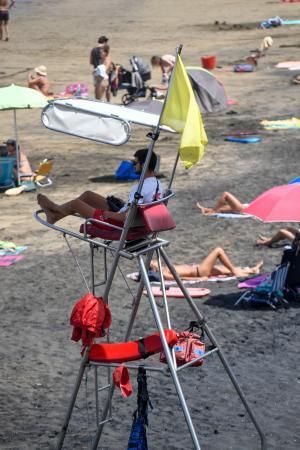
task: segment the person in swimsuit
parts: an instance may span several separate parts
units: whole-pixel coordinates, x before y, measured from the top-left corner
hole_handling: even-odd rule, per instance
[[[43,65],[36,67],[34,70],[35,74],[34,74],[30,72],[28,75],[28,87],[37,90],[46,96],[48,95],[52,95],[53,94],[50,90],[50,85],[47,76],[47,68]]]
[[[213,250],[198,264],[190,264],[174,265],[176,271],[180,277],[186,280],[205,279],[211,276],[217,276],[222,275],[227,276],[246,277],[253,274],[259,274],[260,270],[263,265],[263,261],[261,261],[252,267],[242,267],[233,265],[226,253],[221,247],[218,247]],[[167,267],[163,267],[163,275],[166,280],[173,280],[173,276]],[[153,261],[152,261],[150,266],[152,270],[158,271],[158,263]],[[222,264],[215,264],[219,260]]]
[[[271,247],[273,244],[278,242],[282,240],[286,240],[293,241],[295,238],[296,234],[300,232],[300,229],[294,228],[296,227],[287,227],[285,228],[279,229],[273,236],[269,237],[263,236],[264,235],[259,235],[259,237],[256,242],[257,245],[262,245]]]
[[[110,100],[110,92],[109,79],[109,75],[112,69],[113,64],[110,56],[109,55],[110,46],[106,44],[101,48],[101,58],[100,64],[96,67],[94,72],[95,86],[95,99],[102,100],[104,95],[108,103]]]
[[[9,17],[9,9],[15,4],[15,0],[0,0],[0,40],[2,40],[3,39],[6,41],[10,40],[9,39],[8,27]],[[5,40],[4,38],[5,34],[6,35]]]
[[[206,207],[202,206],[198,201],[197,206],[204,215],[210,215],[218,213],[242,213],[244,209],[248,206],[248,204],[244,204],[239,201],[234,195],[230,193],[225,191],[220,197],[214,207]]]
[[[154,67],[160,67],[160,68],[162,72],[162,82],[163,84],[167,84],[170,78],[173,69],[175,64],[175,60],[176,60],[175,56],[166,54],[168,55],[166,55],[160,56],[162,57],[156,55],[151,57],[151,65]]]
[[[53,224],[67,216],[77,214],[84,218],[93,218],[102,221],[106,219],[113,219],[121,222],[125,220],[130,203],[134,200],[138,184],[132,186],[127,203],[121,202],[122,204],[117,211],[110,204],[109,200],[111,197],[104,197],[96,193],[89,191],[85,192],[77,198],[61,205],[59,205],[50,200],[47,196],[40,194],[36,197],[39,204],[44,211],[48,222]],[[163,188],[160,182],[155,176],[155,169],[157,161],[157,155],[153,152],[151,156],[148,168],[146,172],[139,203],[149,203],[161,197],[163,193]],[[141,173],[147,156],[148,149],[140,149],[135,152],[134,157],[134,162],[136,173]]]
[[[19,152],[19,170],[20,180],[23,181],[28,181],[32,180],[33,173],[32,170],[31,166],[25,153],[21,150]],[[12,139],[8,139],[5,143],[7,147],[7,152],[9,157],[16,157],[16,140]],[[18,176],[17,169],[17,163],[14,168],[14,177],[17,181]]]

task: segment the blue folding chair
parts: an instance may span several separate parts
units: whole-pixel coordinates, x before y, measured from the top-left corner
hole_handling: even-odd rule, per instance
[[[236,302],[234,306],[237,306],[240,302],[244,301],[249,303],[256,304],[269,305],[272,309],[276,309],[279,306],[283,306],[287,307],[289,305],[288,301],[284,297],[284,291],[288,272],[289,268],[289,263],[285,263],[278,266],[272,273],[269,279],[266,280],[252,290],[248,290],[243,293]]]
[[[7,189],[14,186],[14,179],[13,170],[15,162],[15,158],[7,157],[1,157],[0,160],[0,189]]]

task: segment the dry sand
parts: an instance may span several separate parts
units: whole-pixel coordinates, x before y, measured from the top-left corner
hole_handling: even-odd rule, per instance
[[[17,1],[11,15],[11,37],[9,43],[1,42],[0,87],[12,83],[26,85],[26,69],[46,64],[55,92],[59,92],[70,82],[82,81],[88,84],[92,93],[91,70],[88,62],[89,52],[100,34],[110,36],[113,60],[126,66],[133,53],[147,59],[154,53],[171,53],[179,42],[184,45],[182,56],[185,63],[198,65],[202,54],[216,54],[219,67],[215,72],[224,83],[229,96],[238,102],[230,108],[238,114],[218,114],[204,117],[209,143],[203,160],[187,173],[180,163],[174,184],[175,198],[170,206],[177,223],[177,229],[168,235],[172,241],[167,253],[177,262],[196,262],[216,245],[224,247],[237,265],[251,264],[263,258],[266,272],[280,261],[282,249],[262,249],[254,246],[257,233],[269,234],[278,227],[249,220],[217,220],[201,216],[195,206],[197,200],[210,205],[223,190],[233,191],[245,203],[266,189],[299,176],[299,131],[265,132],[259,125],[260,120],[299,116],[299,87],[289,83],[293,74],[275,69],[276,62],[299,59],[299,26],[286,26],[266,31],[256,28],[262,20],[278,15],[287,19],[299,18],[298,4],[284,4],[277,1],[213,0],[209,2],[168,0],[86,1],[71,0],[42,2],[32,1]],[[69,317],[73,305],[86,291],[61,236],[39,225],[31,216],[37,207],[35,194],[27,193],[11,199],[0,194],[1,215],[0,238],[28,246],[24,259],[14,266],[1,269],[1,307],[0,448],[15,450],[50,449],[54,447],[80,360],[79,346],[70,341]],[[268,449],[295,450],[300,448],[299,404],[299,309],[296,303],[287,310],[236,308],[232,307],[239,294],[235,281],[221,284],[202,284],[212,290],[211,298],[197,301],[224,349],[247,396],[254,408],[267,437]],[[17,112],[21,142],[34,166],[45,157],[55,157],[54,184],[46,192],[59,202],[90,189],[103,193],[127,194],[130,183],[92,183],[89,178],[113,173],[121,160],[130,157],[135,149],[147,143],[146,130],[138,128],[125,150],[73,138],[48,131],[40,125],[40,110]],[[216,450],[252,450],[260,448],[257,435],[216,357],[209,359],[201,369],[191,369],[181,377],[203,449]],[[149,377],[150,394],[155,410],[150,414],[148,436],[150,449],[191,449],[192,445],[171,382],[156,375]],[[102,448],[117,450],[126,448],[136,396],[124,401],[118,393],[117,413],[111,427],[107,427]],[[113,318],[112,337],[121,340],[132,299],[119,275],[110,296]],[[89,439],[85,395],[83,387],[71,424],[65,449],[88,449]],[[261,59],[256,72],[248,74],[232,73],[232,63],[243,59],[267,34],[273,37],[274,45],[267,56]],[[162,135],[155,148],[162,158],[161,169],[167,176],[176,153],[177,138]],[[232,131],[259,130],[263,140],[254,146],[224,142],[224,134]],[[133,336],[146,335],[155,328],[147,300],[143,299]],[[173,300],[171,309],[177,329],[183,329],[193,317],[182,300]],[[1,140],[13,136],[12,112],[1,112]],[[77,243],[76,250],[88,270],[88,247]],[[215,20],[241,25],[221,31],[214,24]],[[132,263],[123,263],[124,273],[136,269]],[[153,78],[157,82],[160,74],[154,71]]]

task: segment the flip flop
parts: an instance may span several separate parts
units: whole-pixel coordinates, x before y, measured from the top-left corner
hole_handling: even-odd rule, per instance
[[[6,190],[4,193],[5,195],[10,196],[16,196],[20,194],[26,190],[25,186],[23,185],[20,186]]]

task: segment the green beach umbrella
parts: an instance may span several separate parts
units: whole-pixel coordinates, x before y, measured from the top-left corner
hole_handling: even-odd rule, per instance
[[[0,88],[0,110],[12,110],[14,115],[14,122],[16,145],[17,166],[18,178],[18,185],[20,184],[19,167],[19,143],[17,122],[16,115],[16,110],[21,109],[42,108],[47,105],[47,97],[46,97],[38,91],[30,88],[19,86],[13,84],[7,87]]]

